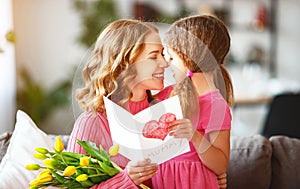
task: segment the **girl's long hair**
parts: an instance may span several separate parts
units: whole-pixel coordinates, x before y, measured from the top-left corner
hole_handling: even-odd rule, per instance
[[[230,48],[230,37],[227,29],[223,22],[215,17],[207,15],[195,15],[197,16],[192,16],[181,19],[173,23],[167,32],[165,38],[165,42],[168,48],[172,49],[183,61],[185,66],[191,71],[195,73],[198,72],[213,74],[213,80],[214,84],[220,91],[222,95],[229,105],[233,105],[233,88],[230,76],[223,64]],[[187,76],[184,80],[176,84],[172,92],[172,95],[178,95],[182,106],[184,116],[190,118],[192,117],[194,112],[197,112],[198,106],[198,95],[190,77]]]
[[[97,40],[91,57],[82,71],[82,75],[86,85],[82,88],[77,90],[77,99],[79,103],[84,109],[86,111],[100,112],[105,114],[106,110],[104,104],[103,96],[108,97],[123,107],[131,96],[131,92],[127,84],[134,79],[136,75],[136,71],[132,65],[137,57],[144,49],[144,37],[152,32],[158,32],[157,28],[147,23],[141,21],[128,19],[122,19],[111,23],[102,31]]]

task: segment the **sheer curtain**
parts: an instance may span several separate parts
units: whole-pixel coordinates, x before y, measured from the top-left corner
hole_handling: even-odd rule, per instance
[[[13,30],[13,19],[12,4],[12,0],[1,0],[0,13],[0,50],[1,48],[0,57],[0,133],[8,131],[12,131],[14,127],[15,120],[16,88],[16,80],[15,61],[15,57],[14,44],[7,41],[5,36],[8,32]]]

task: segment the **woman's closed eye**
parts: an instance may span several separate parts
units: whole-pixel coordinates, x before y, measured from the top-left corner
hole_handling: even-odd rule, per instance
[[[148,59],[154,59],[154,60],[159,58],[161,55],[163,59],[165,56],[164,51],[163,53],[163,49],[161,50],[155,50],[150,52],[148,56]]]
[[[152,56],[148,58],[151,59],[156,60],[157,58],[157,56]]]
[[[160,58],[159,54],[153,54],[153,55],[149,57],[149,59],[153,59],[154,60],[158,59],[159,56]],[[162,58],[165,58],[165,54],[163,53],[160,54]]]
[[[148,58],[150,59],[157,59],[157,55],[154,55],[153,53],[153,55]]]

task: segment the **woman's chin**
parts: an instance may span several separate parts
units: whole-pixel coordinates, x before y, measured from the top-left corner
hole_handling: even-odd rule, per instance
[[[164,83],[161,83],[157,85],[155,90],[162,90],[164,87]]]

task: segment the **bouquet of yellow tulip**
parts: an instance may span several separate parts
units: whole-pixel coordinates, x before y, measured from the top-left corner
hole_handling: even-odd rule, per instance
[[[26,169],[34,171],[42,169],[36,178],[29,183],[31,189],[45,188],[48,186],[53,186],[59,188],[82,189],[91,187],[96,184],[98,184],[114,176],[122,170],[117,164],[110,160],[110,157],[117,155],[119,149],[119,145],[112,146],[107,153],[102,147],[98,148],[94,143],[86,141],[77,140],[77,143],[86,151],[87,155],[64,151],[64,145],[60,137],[56,137],[54,152],[52,152],[44,148],[34,148],[39,153],[33,154],[34,157],[43,160],[44,166],[37,164],[29,164],[25,166]],[[141,188],[146,189],[150,189],[144,185],[140,185]]]

